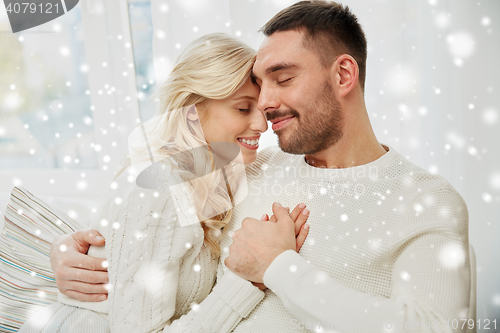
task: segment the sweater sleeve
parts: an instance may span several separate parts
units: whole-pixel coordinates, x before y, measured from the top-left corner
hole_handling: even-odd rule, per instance
[[[467,325],[462,328],[463,320],[467,318],[470,293],[470,272],[467,235],[468,223],[467,209],[461,197],[453,190],[440,188],[418,197],[402,222],[407,230],[405,237],[400,237],[389,247],[389,251],[393,251],[394,259],[391,280],[391,296],[387,297],[362,292],[348,287],[331,278],[326,272],[308,262],[294,251],[287,251],[279,255],[265,271],[264,282],[281,300],[286,308],[299,320],[295,323],[311,324],[318,323],[325,329],[333,329],[345,332],[465,332]],[[453,319],[457,319],[459,324],[458,329],[451,329]],[[417,213],[412,207],[418,207]]]
[[[203,240],[203,232],[196,231],[195,226],[179,227],[171,198],[168,190],[160,191],[144,190],[135,186],[122,199],[120,205],[110,205],[108,227],[106,233],[106,257],[108,262],[109,284],[109,307],[108,318],[111,332],[158,332],[168,322],[175,312],[180,267],[183,257],[200,251]]]
[[[212,332],[220,333],[231,332],[242,319],[248,316],[253,309],[264,297],[264,292],[252,285],[249,281],[245,280],[228,270],[218,282],[210,294],[197,306],[188,313],[164,328],[163,332],[176,333],[182,332],[193,333],[201,333]]]

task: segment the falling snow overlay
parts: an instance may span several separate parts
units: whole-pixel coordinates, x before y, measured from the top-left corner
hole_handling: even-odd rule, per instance
[[[150,119],[156,111],[152,94],[168,75],[178,55],[191,40],[210,32],[226,32],[258,49],[263,37],[257,32],[269,18],[295,0],[248,0],[234,1],[190,0],[108,0],[82,2],[66,15],[28,31],[12,34],[4,4],[0,4],[0,215],[5,209],[9,194],[14,186],[23,186],[63,210],[71,217],[87,224],[98,214],[102,194],[113,188],[114,171],[119,170],[127,152],[127,137],[137,125]],[[500,77],[500,2],[496,0],[343,0],[357,16],[367,35],[368,45],[367,73],[365,94],[367,110],[378,140],[393,147],[404,157],[432,174],[445,177],[466,202],[469,213],[469,241],[474,247],[477,258],[477,318],[495,320],[500,327],[500,266],[497,261],[500,250]],[[353,256],[365,246],[372,251],[383,248],[385,238],[396,237],[395,229],[380,221],[363,229],[356,226],[334,236],[327,234],[308,237],[306,246],[317,246],[324,242],[346,242],[357,233],[372,233],[382,228],[382,235],[348,245]],[[316,194],[308,194],[307,200],[327,195],[338,210],[333,217],[339,224],[350,225],[358,216],[369,216],[369,209],[363,208],[351,213],[345,211],[346,203],[334,196],[343,189],[322,184]],[[395,189],[386,189],[370,194],[376,207],[384,207],[388,200],[404,203],[408,196],[392,197]],[[452,246],[443,248],[439,258],[451,266],[461,265],[463,257],[460,251]],[[276,137],[270,129],[260,139],[261,149],[276,144]],[[409,270],[401,270],[392,277],[411,284],[416,276]],[[98,221],[99,226],[119,229],[125,224],[105,218]],[[426,202],[420,202],[410,207],[415,214],[425,214]],[[124,208],[125,198],[121,193],[112,200],[118,207]],[[114,190],[119,191],[136,180],[131,176]],[[138,229],[133,235],[134,243],[145,237]],[[362,274],[351,275],[352,283],[364,279]],[[364,195],[352,190],[354,199],[362,200]],[[147,191],[136,193],[141,198],[152,197]],[[449,209],[442,209],[440,217],[449,214]],[[314,214],[326,214],[326,209],[318,209]],[[257,219],[265,212],[255,209]],[[358,255],[368,259],[367,251]]]

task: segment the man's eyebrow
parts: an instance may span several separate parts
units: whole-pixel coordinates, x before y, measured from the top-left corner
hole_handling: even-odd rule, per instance
[[[286,69],[290,69],[298,67],[296,64],[292,63],[281,62],[277,64],[269,67],[266,70],[266,74],[269,74],[277,71]]]
[[[250,96],[244,95],[245,96],[241,96],[234,99],[236,101],[242,100],[244,99],[255,100],[253,101],[257,100],[254,96]]]

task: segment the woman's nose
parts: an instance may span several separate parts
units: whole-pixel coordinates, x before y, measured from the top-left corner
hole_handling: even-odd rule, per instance
[[[255,131],[258,131],[262,133],[266,131],[267,131],[268,127],[267,121],[265,116],[263,112],[257,109],[256,108],[253,112],[252,118],[251,129]]]

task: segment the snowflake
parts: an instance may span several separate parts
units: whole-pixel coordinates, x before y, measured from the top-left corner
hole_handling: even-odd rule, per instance
[[[500,173],[495,173],[491,175],[490,180],[491,186],[496,189],[500,189]]]
[[[492,296],[492,302],[496,307],[500,307],[500,294],[497,294]]]
[[[475,49],[475,44],[474,39],[469,33],[465,32],[458,32],[453,34],[448,35],[446,39],[448,44],[450,53],[456,58],[467,58],[471,56]]]
[[[460,267],[465,261],[465,253],[462,247],[458,245],[454,244],[448,244],[441,248],[439,256],[441,263],[443,266],[451,269]]]
[[[490,109],[486,109],[482,114],[482,119],[484,123],[488,125],[492,125],[496,123],[497,122],[499,117],[498,112],[498,111],[492,108],[488,108]]]
[[[192,302],[190,306],[192,310],[193,311],[198,311],[200,307],[200,305],[194,302],[193,303]]]
[[[483,193],[482,196],[482,198],[485,202],[490,203],[493,201],[493,197],[488,193]]]
[[[64,56],[64,57],[68,57],[70,54],[70,50],[68,48],[63,46],[63,48],[62,46],[59,50],[60,54]]]
[[[483,17],[481,21],[482,25],[485,26],[489,26],[491,23],[491,19],[488,17]]]
[[[436,15],[435,19],[435,23],[438,27],[443,29],[449,26],[451,21],[450,16],[450,14],[444,13],[440,13]]]

